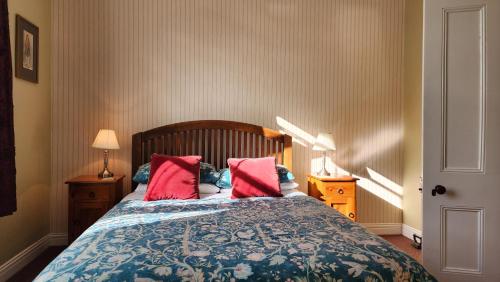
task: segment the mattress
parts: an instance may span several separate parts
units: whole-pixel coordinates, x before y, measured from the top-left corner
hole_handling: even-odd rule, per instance
[[[230,199],[232,191],[232,189],[221,189],[221,193],[209,194],[200,194],[200,199]],[[145,191],[146,190],[138,189],[137,190],[129,194],[122,199],[122,202],[125,201],[135,200],[134,201],[140,200],[142,201],[144,199]],[[307,196],[304,193],[296,189],[292,189],[290,190],[282,191],[283,196],[285,197],[302,196]]]
[[[233,200],[226,198],[208,198],[197,200],[176,201],[170,200],[150,202],[127,200],[118,204],[86,231],[41,272],[35,281],[100,281],[104,280],[119,281],[233,281],[237,280],[262,281],[436,281],[433,277],[415,260],[397,249],[388,242],[315,199],[307,196],[258,198]]]

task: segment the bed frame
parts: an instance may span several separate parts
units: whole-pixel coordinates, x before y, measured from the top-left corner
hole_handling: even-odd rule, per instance
[[[233,158],[254,157],[275,156],[278,164],[284,164],[288,169],[292,171],[292,137],[274,130],[255,125],[231,121],[215,120],[199,120],[172,124],[137,133],[132,136],[132,176],[141,165],[150,161],[151,154],[156,153],[178,156],[185,155],[202,155],[203,161],[213,165],[218,169],[227,167],[227,158]],[[132,190],[136,189],[137,183],[132,182]]]

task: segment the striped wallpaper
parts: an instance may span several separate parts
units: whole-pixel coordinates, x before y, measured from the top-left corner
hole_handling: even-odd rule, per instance
[[[136,132],[175,122],[203,119],[219,119],[241,121],[278,129],[289,129],[299,137],[294,145],[294,172],[303,189],[307,190],[305,180],[306,174],[319,168],[319,156],[306,141],[321,131],[334,132],[338,151],[329,155],[337,165],[349,172],[366,178],[358,189],[359,220],[363,223],[400,223],[402,213],[396,202],[400,196],[392,187],[370,177],[367,167],[376,172],[397,186],[402,182],[402,81],[404,0],[257,0],[253,1],[235,0],[53,0],[52,166],[51,225],[53,233],[66,231],[67,191],[64,180],[80,174],[96,174],[102,164],[102,152],[91,148],[91,144],[100,127],[117,130],[121,150],[111,152],[111,168],[116,173],[127,173],[127,190],[130,178],[131,135]]]

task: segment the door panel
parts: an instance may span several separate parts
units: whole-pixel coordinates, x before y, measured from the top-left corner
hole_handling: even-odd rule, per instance
[[[443,13],[443,26],[442,30],[443,46],[443,90],[442,94],[443,110],[442,126],[444,139],[443,148],[443,171],[451,171],[482,172],[483,166],[484,114],[484,90],[485,86],[484,73],[484,48],[485,44],[484,28],[485,24],[484,9],[483,5],[458,8],[444,8]]]
[[[500,246],[497,239],[500,233],[500,135],[500,0],[425,0],[424,41],[424,103],[423,141],[424,145],[423,222],[423,265],[441,281],[500,281]],[[431,192],[438,185],[446,186],[446,193],[440,194]]]
[[[441,241],[443,253],[441,255],[442,262],[441,263],[443,271],[452,272],[461,272],[465,273],[478,274],[482,272],[482,259],[484,249],[482,245],[483,241],[484,228],[483,223],[483,209],[445,207],[441,209],[443,229]],[[467,226],[466,230],[461,226]],[[463,255],[465,253],[468,255]]]

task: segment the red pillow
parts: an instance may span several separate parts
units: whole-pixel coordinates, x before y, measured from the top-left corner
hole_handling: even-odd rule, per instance
[[[147,191],[144,200],[147,201],[151,201],[169,199],[199,199],[199,182],[200,164],[201,156],[183,156],[181,157],[153,154],[151,160],[151,165],[150,178]]]
[[[251,197],[283,197],[279,183],[279,179],[275,164],[275,157],[267,157],[265,158],[239,159],[228,159],[228,162],[231,174],[232,192],[231,199]]]

